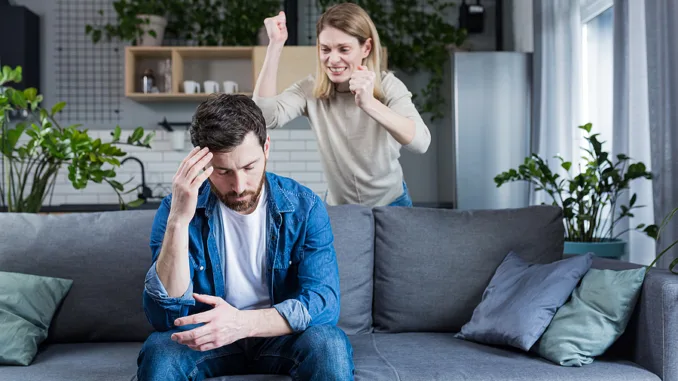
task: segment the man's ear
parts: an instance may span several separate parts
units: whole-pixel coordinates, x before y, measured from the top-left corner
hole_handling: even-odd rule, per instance
[[[265,158],[268,159],[269,157],[270,141],[270,137],[271,136],[267,135],[265,143],[263,148],[264,150]]]

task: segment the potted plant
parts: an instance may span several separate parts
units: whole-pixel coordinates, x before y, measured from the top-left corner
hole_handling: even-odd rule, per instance
[[[535,190],[546,192],[553,201],[553,205],[559,206],[563,211],[566,235],[564,253],[569,254],[582,254],[590,252],[602,257],[620,258],[625,252],[626,243],[618,237],[630,230],[640,231],[652,237],[652,233],[657,231],[657,226],[641,224],[636,227],[615,233],[614,228],[623,218],[633,216],[632,210],[643,207],[636,204],[637,197],[635,193],[630,196],[628,204],[621,204],[620,196],[629,190],[630,182],[637,179],[652,179],[652,174],[646,170],[646,166],[641,162],[632,163],[630,158],[623,154],[618,154],[614,161],[609,153],[604,151],[602,147],[603,143],[598,140],[598,134],[591,134],[591,123],[578,127],[587,133],[588,148],[584,148],[585,155],[582,157],[587,163],[574,177],[570,172],[573,165],[559,156],[555,156],[560,162],[560,167],[566,171],[568,175],[566,179],[550,170],[548,163],[536,154],[527,157],[518,169],[511,169],[498,175],[494,179],[497,187],[513,181],[526,181],[535,186]]]
[[[2,155],[3,178],[0,182],[0,196],[3,206],[10,212],[38,213],[47,197],[53,194],[55,182],[59,171],[65,167],[68,171],[68,178],[75,189],[85,189],[89,182],[109,184],[117,194],[122,209],[138,206],[145,201],[141,198],[125,204],[122,194],[134,191],[124,192],[124,185],[114,179],[116,175],[115,168],[120,166],[119,158],[127,154],[116,145],[129,145],[149,148],[154,132],[144,135],[144,128],[138,127],[125,141],[121,141],[121,130],[118,125],[112,133],[112,139],[107,142],[90,137],[87,130],[79,129],[79,125],[61,127],[54,116],[66,106],[64,102],[58,103],[48,110],[40,106],[44,96],[37,94],[36,88],[28,88],[23,91],[4,86],[11,82],[20,83],[22,75],[21,66],[13,69],[6,65],[0,74],[0,151]],[[10,126],[9,114],[18,112],[27,116],[26,120]]]
[[[98,25],[87,24],[85,30],[86,34],[91,36],[92,41],[96,44],[105,36],[108,42],[116,37],[123,41],[129,42],[135,45],[150,46],[161,46],[168,23],[167,14],[177,9],[176,0],[119,0],[113,2],[113,7],[117,15],[117,22]],[[103,9],[98,12],[103,17]]]

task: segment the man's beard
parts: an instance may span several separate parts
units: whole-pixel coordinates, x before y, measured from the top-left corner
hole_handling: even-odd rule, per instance
[[[222,202],[229,208],[237,212],[247,211],[253,209],[258,202],[265,182],[266,166],[266,162],[257,190],[253,191],[247,190],[238,195],[236,192],[230,192],[226,194],[221,193],[214,184],[210,180],[211,190],[219,199]],[[248,199],[250,200],[235,201],[236,198],[246,197],[244,196],[253,196]]]

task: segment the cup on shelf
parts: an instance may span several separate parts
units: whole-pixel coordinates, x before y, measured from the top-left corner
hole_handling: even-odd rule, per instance
[[[219,92],[219,83],[215,81],[208,80],[203,83],[204,85],[205,93],[209,93],[207,94]]]
[[[191,80],[183,81],[184,91],[187,94],[192,94],[199,93],[201,92],[201,88],[200,83]]]
[[[232,81],[224,81],[223,84],[223,92],[228,94],[237,93],[238,91],[238,85],[236,82]]]

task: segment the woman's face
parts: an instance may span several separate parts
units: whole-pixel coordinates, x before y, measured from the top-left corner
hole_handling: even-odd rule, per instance
[[[318,40],[320,48],[319,55],[319,59],[331,81],[336,84],[347,82],[350,78],[353,71],[363,64],[363,59],[367,57],[371,49],[371,39],[369,39],[361,46],[357,38],[343,32],[335,28],[326,26],[318,36]]]

